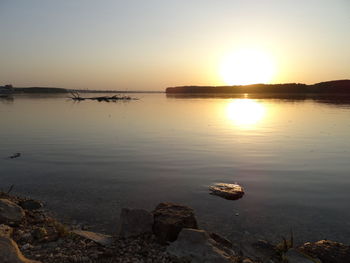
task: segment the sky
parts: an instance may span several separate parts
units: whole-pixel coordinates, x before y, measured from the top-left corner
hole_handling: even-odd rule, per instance
[[[250,50],[262,52],[274,69],[273,76],[265,82],[270,83],[297,82],[309,84],[329,80],[350,78],[350,0],[200,0],[130,0],[126,1],[112,0],[0,0],[0,84],[12,84],[19,87],[28,86],[49,86],[78,89],[153,90],[163,90],[168,86],[189,85],[223,85],[228,84],[222,74],[223,61],[239,50]],[[240,75],[236,67],[225,69],[225,74]],[[248,74],[254,76],[267,64],[263,63]]]

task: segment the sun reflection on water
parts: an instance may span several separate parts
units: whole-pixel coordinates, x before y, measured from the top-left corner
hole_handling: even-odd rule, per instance
[[[266,109],[264,105],[252,99],[245,98],[243,99],[235,99],[229,102],[226,108],[227,117],[231,121],[237,126],[241,128],[245,128],[249,129],[253,128],[262,120],[263,120],[266,114]]]

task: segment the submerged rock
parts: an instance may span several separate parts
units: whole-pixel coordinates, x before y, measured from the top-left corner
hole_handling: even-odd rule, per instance
[[[211,194],[219,196],[229,200],[236,200],[243,197],[244,193],[244,191],[243,187],[237,184],[217,183],[212,186],[208,187],[211,192]]]
[[[24,257],[17,245],[12,239],[4,237],[0,237],[0,262],[5,263],[41,263],[38,261],[30,260]]]
[[[153,219],[153,215],[149,212],[143,209],[133,209],[123,208],[121,214],[120,218],[119,235],[122,237],[127,237],[136,236],[149,233],[152,233]]]
[[[24,210],[19,206],[13,202],[10,201],[6,199],[0,199],[0,223],[11,224],[13,224],[11,223],[17,224],[21,222],[25,215]]]
[[[289,249],[285,254],[284,256],[288,263],[315,263],[315,261],[310,259],[306,256],[294,249]]]
[[[350,246],[340,243],[328,240],[322,240],[315,242],[308,242],[302,245],[299,250],[306,254],[311,256],[311,257],[320,259],[324,263],[341,263],[350,262]]]
[[[26,200],[19,202],[19,205],[24,209],[32,211],[33,210],[41,209],[43,206],[43,204],[41,202],[34,200],[29,199],[31,200]]]
[[[177,240],[175,242],[171,243],[167,250],[171,254],[178,257],[183,259],[188,260],[193,263],[223,263],[234,262],[232,257],[234,256],[234,251],[225,251],[221,250],[215,240],[211,239],[207,232],[203,230],[192,229],[184,228],[180,233]]]
[[[113,240],[111,236],[102,234],[100,233],[93,232],[80,230],[73,230],[72,232],[86,239],[94,241],[94,242],[103,246],[108,246],[112,244]]]
[[[161,243],[165,243],[168,241],[174,242],[177,239],[178,235],[183,228],[188,228],[197,229],[198,225],[195,217],[193,209],[189,208],[189,207],[172,203],[160,203],[153,212],[154,218],[153,232]]]
[[[255,261],[260,262],[279,262],[279,256],[275,248],[275,246],[267,241],[263,240],[256,240],[251,236],[246,236],[245,238],[241,240],[239,247],[241,248],[239,248],[243,254],[245,256]]]

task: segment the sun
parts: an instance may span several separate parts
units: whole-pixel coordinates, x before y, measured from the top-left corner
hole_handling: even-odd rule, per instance
[[[259,50],[251,49],[242,49],[225,56],[221,63],[220,67],[219,72],[223,81],[228,85],[243,85],[261,83],[269,83],[272,79],[275,73],[275,64],[272,56],[265,52]]]

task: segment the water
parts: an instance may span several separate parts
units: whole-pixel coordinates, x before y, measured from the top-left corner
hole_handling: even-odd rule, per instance
[[[185,204],[194,208],[201,227],[224,235],[232,240],[240,240],[248,236],[270,240],[275,240],[289,235],[291,228],[298,241],[317,240],[327,238],[350,244],[350,211],[348,207],[350,200],[350,103],[335,101],[304,99],[291,100],[266,98],[256,99],[242,95],[237,98],[173,97],[162,94],[135,94],[140,100],[136,101],[112,103],[88,101],[76,103],[66,99],[66,95],[17,95],[13,101],[0,99],[0,188],[5,189],[14,183],[16,193],[43,200],[62,219],[87,223],[101,231],[116,232],[121,207],[136,207],[151,210],[160,202],[169,201]],[[208,186],[216,182],[239,182],[246,190],[246,194],[241,200],[229,201],[209,194]],[[5,158],[17,152],[23,153],[20,158],[12,159]]]

